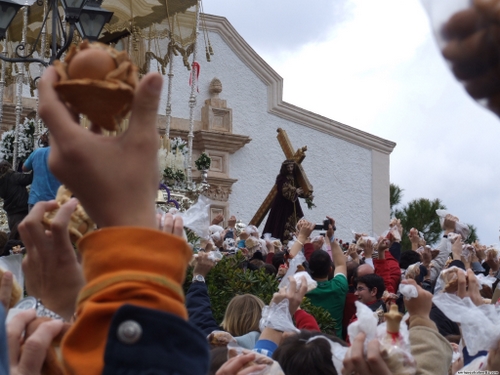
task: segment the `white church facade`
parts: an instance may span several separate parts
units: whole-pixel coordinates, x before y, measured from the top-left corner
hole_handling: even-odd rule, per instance
[[[204,24],[215,52],[210,62],[205,61],[205,47],[199,42],[197,52],[200,66],[197,101],[194,111],[194,160],[203,150],[212,157],[212,165],[207,179],[211,185],[208,195],[214,200],[211,216],[222,212],[227,219],[232,214],[245,223],[249,222],[274,184],[276,176],[285,157],[276,138],[278,128],[285,130],[294,148],[307,147],[306,157],[302,165],[314,189],[314,208],[310,211],[302,200],[302,208],[307,219],[319,223],[328,215],[337,219],[337,238],[351,240],[353,230],[381,234],[388,226],[390,215],[389,199],[390,169],[390,154],[395,147],[394,143],[282,101],[283,80],[246,42],[225,18],[204,14]],[[172,81],[172,118],[170,136],[186,137],[189,127],[189,71],[178,61],[174,67],[174,77]],[[160,110],[159,128],[164,129],[167,94],[165,89]],[[211,84],[214,79],[220,81],[223,89],[220,93],[211,93]],[[165,87],[169,81],[165,76]]]

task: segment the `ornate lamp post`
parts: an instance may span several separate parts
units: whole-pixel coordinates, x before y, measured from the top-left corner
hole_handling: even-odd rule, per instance
[[[0,55],[0,59],[9,62],[17,62],[28,63],[35,62],[47,66],[55,60],[60,58],[64,52],[68,49],[73,39],[75,29],[78,28],[82,36],[92,40],[96,40],[105,24],[110,20],[113,13],[100,8],[99,4],[88,7],[85,6],[88,0],[61,0],[62,5],[66,22],[69,23],[69,30],[67,35],[63,35],[64,44],[58,49],[57,37],[58,23],[61,19],[58,6],[59,0],[48,0],[49,5],[48,10],[44,17],[40,31],[31,49],[31,53],[21,55],[20,51],[26,50],[23,42],[18,45],[15,52],[17,56],[12,58]],[[50,14],[52,22],[52,27],[51,54],[47,62],[42,55],[40,58],[32,57],[40,40],[44,28]],[[2,11],[0,14],[0,39],[5,36],[5,32],[21,5],[14,3],[10,0],[0,0],[0,8]]]
[[[4,39],[8,28],[18,11],[22,6],[22,5],[9,0],[2,0],[0,3],[0,40]]]

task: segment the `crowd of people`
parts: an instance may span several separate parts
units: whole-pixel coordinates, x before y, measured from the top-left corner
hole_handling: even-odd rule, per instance
[[[23,188],[45,172],[31,177],[14,172],[6,162],[0,163],[0,188],[12,236],[19,234],[26,251],[22,264],[27,298],[16,304],[22,295],[11,272],[2,273],[0,285],[0,320],[8,322],[0,325],[0,373],[16,375],[51,374],[192,374],[245,375],[251,374],[436,375],[479,372],[500,372],[500,317],[498,305],[499,250],[476,243],[466,245],[467,234],[457,217],[447,214],[442,217],[443,236],[435,248],[428,246],[416,228],[402,228],[400,222],[392,219],[385,234],[376,238],[360,232],[343,247],[335,234],[338,217],[325,219],[324,235],[315,235],[315,224],[303,218],[291,226],[289,220],[302,213],[296,203],[304,191],[293,182],[294,167],[288,160],[277,182],[291,208],[280,216],[278,205],[273,213],[285,238],[268,237],[254,226],[238,227],[234,216],[222,228],[223,216],[208,224],[210,235],[196,255],[186,241],[182,216],[169,214],[158,217],[154,204],[159,180],[157,164],[157,115],[163,80],[159,74],[146,74],[136,89],[128,130],[116,137],[107,137],[80,127],[71,109],[59,99],[53,87],[60,77],[50,66],[39,82],[39,112],[51,134],[51,149],[36,152],[24,167],[36,169],[35,158],[40,158],[42,170],[48,166],[56,178],[47,184],[53,188],[60,181],[76,196],[63,204],[47,198],[33,200],[25,194],[13,197],[9,192]],[[476,97],[488,97],[491,109],[498,109],[497,90],[483,76],[499,62],[497,58],[473,60],[496,45],[492,38],[479,43],[476,17],[483,12],[495,20],[498,1],[476,0],[474,7],[450,21],[445,30],[453,41],[444,52]],[[270,302],[248,294],[233,296],[220,323],[213,316],[206,277],[222,257],[233,257],[240,253],[246,258],[246,273],[263,267],[281,282]],[[78,240],[76,252],[67,228],[80,204],[99,228]],[[323,333],[314,315],[301,309],[304,297],[328,312],[335,323],[334,332]],[[188,267],[193,267],[193,278],[186,295],[182,287]],[[401,238],[409,236],[412,249],[401,249]],[[57,210],[50,224],[44,223],[44,214]]]

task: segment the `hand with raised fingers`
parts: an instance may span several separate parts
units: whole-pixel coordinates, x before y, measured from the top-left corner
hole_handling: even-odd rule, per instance
[[[303,222],[300,228],[298,238],[303,240],[300,242],[303,242],[309,238],[314,229],[315,225],[314,223],[308,221],[304,221],[306,222]]]
[[[327,216],[327,220],[328,219],[330,223],[326,232],[326,235],[328,239],[329,239],[334,236],[335,230],[336,230],[335,221],[332,217]]]
[[[222,214],[217,214],[212,220],[211,225],[218,225],[224,221],[224,215]]]
[[[28,294],[42,300],[44,306],[68,320],[73,316],[75,310],[77,295],[85,283],[83,273],[70,239],[68,228],[70,218],[78,203],[77,199],[73,198],[61,206],[48,229],[42,223],[43,215],[59,207],[56,201],[38,202],[18,227],[22,240],[26,248],[26,255],[23,260],[22,265],[25,276],[25,283]]]
[[[477,306],[484,304],[484,301],[480,293],[480,286],[479,282],[474,273],[471,269],[466,270],[466,275],[462,272],[459,271],[457,274],[458,284],[458,288],[457,295],[461,298],[470,297],[473,303]]]
[[[300,278],[300,285],[301,286],[297,287],[297,282],[293,276],[289,276],[289,284],[287,288],[281,288],[278,292],[273,295],[271,302],[277,304],[284,300],[284,299],[288,299],[289,303],[289,310],[292,317],[299,307],[308,289],[307,281],[305,277]]]
[[[413,285],[417,289],[418,295],[416,298],[404,299],[405,306],[410,316],[420,316],[428,319],[432,306],[432,299],[433,295],[419,286],[413,279],[406,279],[401,282],[402,284]]]
[[[53,340],[63,329],[63,322],[60,320],[54,320],[42,323],[36,329],[26,340],[24,334],[29,323],[33,321],[36,317],[35,310],[26,310],[14,316],[7,326],[7,332],[9,352],[10,371],[11,375],[41,375],[42,367]]]
[[[249,364],[254,361],[256,357],[256,353],[247,353],[231,358],[220,367],[216,374],[217,375],[248,375],[260,373],[262,371],[266,368],[266,365]]]
[[[88,214],[100,228],[112,226],[136,226],[157,229],[154,200],[157,195],[159,178],[157,152],[158,146],[157,115],[163,80],[161,74],[151,73],[144,76],[136,88],[128,129],[120,135],[112,137],[87,130],[76,122],[73,114],[65,103],[60,100],[53,86],[60,79],[54,67],[48,67],[39,82],[39,114],[51,132],[51,151],[49,157],[49,168],[58,179],[78,198]]]
[[[213,267],[214,267],[216,263],[212,260],[208,258],[209,254],[207,253],[200,252],[197,257],[194,264],[193,275],[200,275],[204,277],[205,278]]]
[[[343,361],[342,375],[393,375],[392,373],[383,359],[380,352],[380,342],[376,339],[370,341],[367,346],[367,351],[365,356],[364,349],[364,345],[366,337],[364,333],[359,333],[355,338]]]

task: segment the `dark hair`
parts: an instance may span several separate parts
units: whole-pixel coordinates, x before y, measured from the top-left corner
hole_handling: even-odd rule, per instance
[[[272,265],[278,270],[280,265],[285,264],[285,252],[281,251],[275,253],[272,259]]]
[[[287,175],[288,173],[287,167],[289,164],[293,164],[294,165],[294,169],[293,173],[295,177],[297,166],[294,160],[288,159],[282,163],[280,170],[279,175]]]
[[[357,283],[361,283],[365,284],[370,291],[374,288],[377,288],[376,298],[379,299],[381,298],[386,288],[385,287],[384,281],[382,277],[378,275],[374,274],[369,274],[361,276],[357,279]]]
[[[334,366],[332,360],[331,346],[327,340],[317,339],[307,343],[307,340],[316,336],[323,336],[346,347],[346,343],[336,337],[319,332],[307,331],[303,330],[298,334],[286,337],[273,354],[273,359],[279,363],[284,373],[288,375],[301,375],[305,374],[316,375],[339,375]]]
[[[315,278],[324,278],[328,276],[332,265],[332,261],[329,254],[323,250],[319,249],[314,251],[311,255],[309,261],[309,268],[311,275]]]
[[[357,269],[358,265],[356,262],[352,261],[348,261],[346,264],[347,270],[347,279],[349,284],[354,285],[355,285],[354,280],[354,275],[356,272],[356,278],[357,276]]]
[[[406,269],[411,265],[418,262],[421,262],[421,256],[418,252],[411,250],[410,250],[402,252],[400,259],[399,264],[399,265],[401,269]]]
[[[216,375],[217,372],[220,368],[227,360],[228,352],[227,347],[223,346],[225,347],[217,347],[213,348],[210,352],[210,367],[209,371],[207,375]]]
[[[277,274],[277,269],[271,264],[266,263],[263,267],[264,268],[266,273],[271,275],[274,276]]]
[[[12,170],[12,165],[7,161],[4,160],[0,162],[0,176],[1,176],[5,175],[8,171]]]

